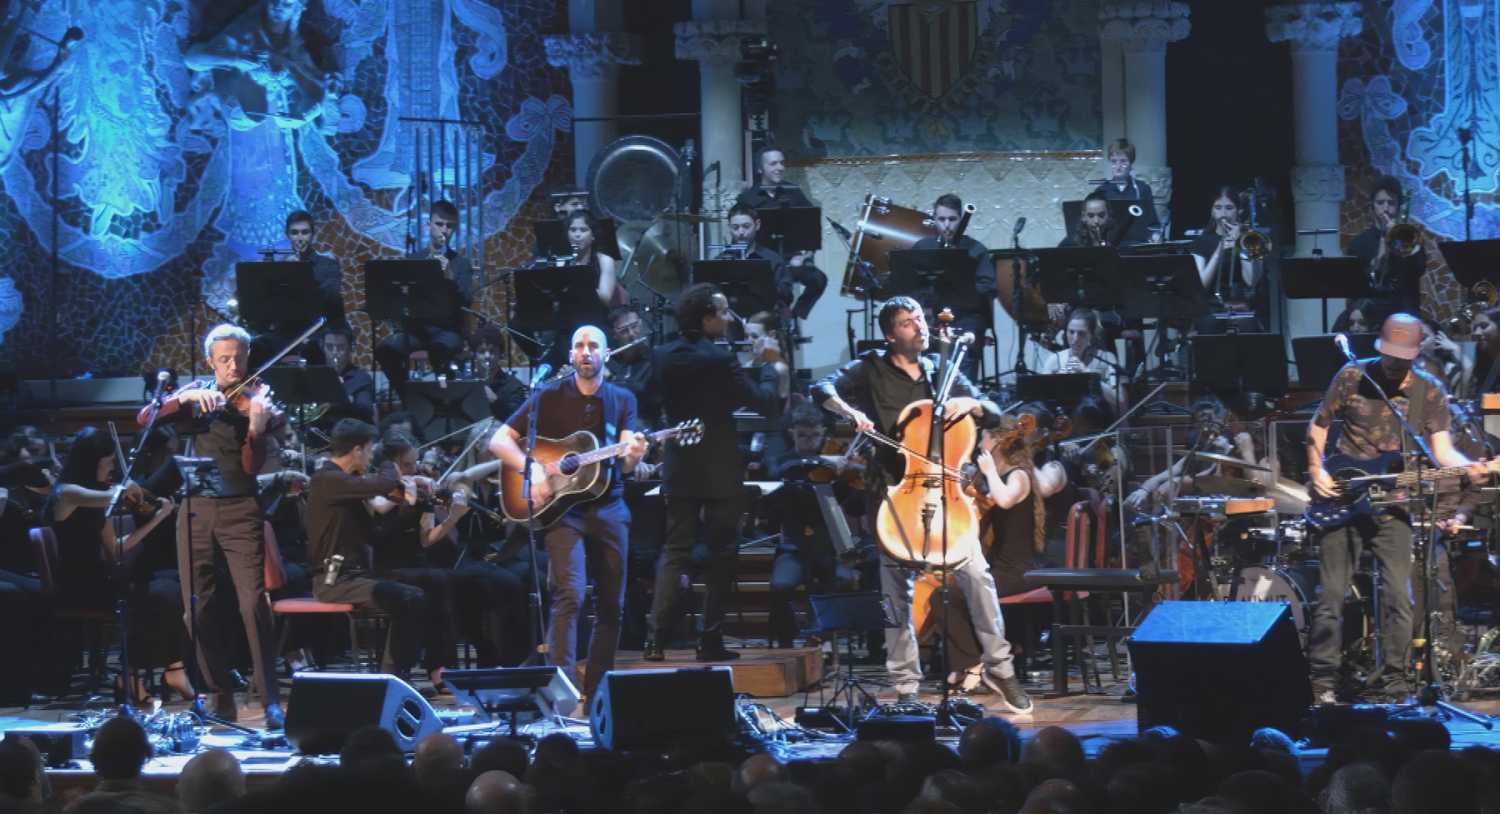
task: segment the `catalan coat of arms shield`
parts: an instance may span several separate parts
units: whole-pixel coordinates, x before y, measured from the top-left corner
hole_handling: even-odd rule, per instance
[[[968,70],[973,59],[979,35],[978,0],[913,0],[913,2],[891,3],[887,8],[890,35],[896,64],[916,89],[933,99],[942,98]]]

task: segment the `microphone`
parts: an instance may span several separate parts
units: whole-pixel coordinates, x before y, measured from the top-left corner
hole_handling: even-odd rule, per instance
[[[976,340],[975,334],[971,332],[966,332],[957,338],[956,343],[961,346],[965,346],[973,344]]]
[[[1337,333],[1334,337],[1335,344],[1345,357],[1351,362],[1356,362],[1357,360],[1350,347],[1348,337],[1343,333]]]
[[[170,372],[164,369],[157,371],[156,383],[156,387],[152,397],[153,402],[159,401],[171,377]]]
[[[1013,239],[1018,238],[1025,227],[1027,220],[1025,216],[1018,217],[1014,225],[1012,235]]]
[[[529,386],[534,389],[547,379],[551,374],[553,370],[553,366],[548,363],[543,363],[534,369]]]
[[[696,158],[695,140],[690,138],[685,140],[681,154],[682,158],[686,163],[691,164]]]

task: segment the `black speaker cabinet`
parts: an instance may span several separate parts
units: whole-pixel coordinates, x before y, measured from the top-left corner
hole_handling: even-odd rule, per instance
[[[418,741],[429,734],[443,731],[443,724],[436,712],[420,693],[404,681],[389,674],[304,672],[295,674],[288,704],[285,726],[288,740],[303,754],[337,753],[349,733],[362,726],[375,724],[390,732],[404,752],[412,752]]]
[[[724,666],[701,668],[655,669],[607,672],[589,702],[589,721],[594,742],[608,751],[666,747],[693,740],[718,738],[732,734],[735,728],[734,692],[731,668]]]
[[[1203,739],[1245,743],[1256,728],[1271,726],[1293,735],[1312,701],[1308,665],[1288,605],[1280,602],[1165,602],[1152,609],[1128,641],[1136,673],[1138,727],[1142,731],[1156,725],[1169,725],[1186,734]]]

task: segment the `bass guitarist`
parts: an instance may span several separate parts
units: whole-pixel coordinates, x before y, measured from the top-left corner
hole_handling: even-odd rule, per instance
[[[1467,468],[1470,480],[1486,482],[1490,473],[1485,464],[1474,462],[1455,448],[1449,429],[1448,395],[1439,381],[1414,367],[1423,335],[1420,319],[1400,312],[1387,318],[1376,343],[1379,359],[1348,363],[1336,374],[1309,427],[1307,439],[1310,486],[1316,499],[1334,499],[1343,490],[1328,470],[1335,464],[1323,456],[1334,420],[1342,422],[1335,448],[1340,455],[1361,461],[1401,452],[1406,442],[1402,426],[1374,389],[1377,385],[1425,438],[1439,466]],[[1412,518],[1400,501],[1406,496],[1399,490],[1390,492],[1391,504],[1354,516],[1338,528],[1325,528],[1320,540],[1321,597],[1312,619],[1309,652],[1315,701],[1321,704],[1336,703],[1336,681],[1341,666],[1344,599],[1362,547],[1371,548],[1384,589],[1380,591],[1382,627],[1379,657],[1367,688],[1371,695],[1404,698],[1409,692],[1404,665],[1413,625],[1410,583],[1412,568]]]
[[[624,457],[603,463],[611,485],[601,497],[572,507],[545,532],[544,540],[549,559],[550,623],[547,635],[548,661],[572,676],[575,670],[577,618],[590,571],[596,578],[596,617],[583,693],[590,698],[605,672],[612,669],[618,644],[631,513],[623,500],[623,475],[632,472],[646,451],[646,439],[632,429],[637,423],[637,400],[628,390],[604,381],[602,370],[607,341],[601,328],[589,325],[578,328],[571,338],[570,361],[577,373],[541,387],[494,433],[489,450],[508,467],[525,470],[524,447],[533,415],[537,420],[536,436],[557,439],[583,429],[601,440],[615,438],[630,445]],[[547,476],[560,474],[555,463],[532,462],[531,500],[538,513],[552,496]]]

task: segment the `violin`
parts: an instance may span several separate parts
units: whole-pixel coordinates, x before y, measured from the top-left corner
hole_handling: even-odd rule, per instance
[[[896,447],[906,465],[901,480],[889,488],[876,519],[876,540],[887,555],[900,562],[908,562],[934,568],[953,568],[980,554],[979,520],[974,501],[963,489],[964,475],[960,468],[942,462],[966,462],[979,436],[973,416],[934,415],[934,399],[921,399],[908,404],[899,414],[897,436],[892,438],[875,433],[865,433],[874,441]],[[954,351],[942,354],[946,363],[938,396],[941,400],[946,394],[968,346],[952,341],[952,313],[945,308],[939,319],[939,340]]]

